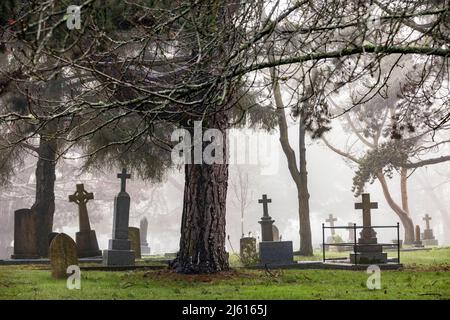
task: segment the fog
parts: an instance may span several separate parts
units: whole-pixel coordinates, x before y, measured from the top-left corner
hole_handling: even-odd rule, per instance
[[[262,205],[257,202],[263,193],[273,200],[269,205],[269,211],[284,240],[292,240],[296,251],[299,247],[297,189],[288,171],[287,163],[278,140],[278,131],[270,133],[252,130],[233,131],[243,136],[257,136],[259,142],[256,148],[258,164],[234,163],[229,165],[230,175],[227,202],[227,234],[230,240],[227,244],[228,252],[238,252],[241,233],[241,213],[233,190],[238,173],[248,175],[248,203],[244,215],[244,234],[260,237],[260,226],[258,222],[262,215]],[[354,209],[354,203],[360,201],[351,190],[355,167],[332,151],[319,140],[307,140],[307,158],[311,224],[314,247],[319,247],[322,240],[322,225],[330,213],[337,218],[335,225],[343,226],[351,222],[362,225],[362,212]],[[178,251],[182,209],[184,178],[183,172],[175,170],[168,174],[166,180],[160,184],[152,184],[132,177],[126,188],[131,197],[130,226],[139,226],[139,221],[145,216],[149,220],[148,241],[153,255]],[[73,237],[78,230],[78,213],[76,205],[68,202],[68,196],[74,192],[76,183],[84,183],[87,191],[94,193],[94,199],[87,204],[92,228],[96,230],[100,248],[106,250],[112,231],[113,199],[120,189],[120,180],[116,178],[116,172],[105,172],[100,175],[74,173],[80,165],[80,160],[66,160],[58,165],[56,189],[56,205],[54,231],[64,232]],[[444,231],[448,228],[450,201],[448,195],[450,191],[449,164],[443,163],[419,169],[409,178],[409,196],[411,216],[415,224],[424,228],[423,216],[427,213],[432,216],[431,225],[440,244],[449,244],[450,238]],[[34,200],[33,159],[29,159],[30,166],[20,173],[22,183],[15,182],[2,190],[4,204],[1,212],[2,244],[13,242],[14,210],[31,206]],[[386,202],[379,183],[367,184],[365,191],[371,193],[371,200],[379,203],[379,209],[372,211],[372,225],[396,225],[399,219]],[[345,132],[337,119],[328,137],[336,143],[345,139]],[[394,229],[386,229],[378,232],[379,242],[389,242],[397,237]],[[298,150],[298,126],[292,121],[289,130],[291,145]],[[400,197],[398,177],[388,180],[393,197],[399,201]],[[250,146],[241,138],[235,151],[255,152],[255,145]],[[348,240],[348,230],[336,230],[344,240]],[[448,148],[443,148],[432,156],[448,153]],[[4,249],[0,252],[4,259],[11,252]],[[23,181],[24,177],[28,177],[29,181]],[[231,158],[234,153],[230,151]]]

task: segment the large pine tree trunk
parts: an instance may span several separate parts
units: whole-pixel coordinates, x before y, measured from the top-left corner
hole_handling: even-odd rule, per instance
[[[299,122],[299,157],[300,161],[299,165],[300,169],[300,186],[297,186],[299,207],[300,239],[300,255],[307,256],[312,256],[313,252],[310,219],[310,214],[309,201],[310,195],[308,189],[308,185],[306,155],[306,149],[305,140],[306,132],[305,125],[302,118]]]
[[[55,197],[54,188],[56,176],[55,174],[56,160],[56,150],[57,144],[55,139],[45,137],[41,135],[38,151],[38,159],[35,173],[36,177],[36,197],[35,202],[31,208],[36,219],[36,226],[37,246],[39,255],[46,258],[48,255],[48,234],[52,232],[54,212],[55,210]]]
[[[229,269],[228,254],[225,249],[226,233],[225,229],[226,219],[226,201],[228,182],[228,165],[224,159],[223,164],[185,164],[185,181],[180,247],[177,257],[172,264],[176,271],[180,273],[210,273],[224,271]],[[223,117],[221,126],[216,123],[212,125],[223,133],[223,141],[222,148],[224,157],[226,153],[227,136],[223,126],[226,122]]]

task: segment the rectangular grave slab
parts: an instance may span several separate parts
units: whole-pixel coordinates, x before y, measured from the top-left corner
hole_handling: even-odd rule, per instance
[[[35,216],[31,209],[20,209],[15,211],[14,228],[14,252],[11,258],[14,259],[36,259],[40,258],[37,248],[37,240],[36,233]]]
[[[436,239],[425,239],[421,241],[424,247],[425,246],[438,246],[438,240]]]
[[[264,241],[259,243],[259,250],[260,264],[269,266],[288,265],[294,263],[293,254],[293,245],[292,241],[275,241],[277,242],[269,241]]]
[[[387,253],[379,252],[360,252],[356,253],[351,253],[350,256],[350,262],[353,264],[386,264],[388,261],[387,257]]]
[[[128,250],[104,250],[103,253],[103,265],[108,266],[134,266],[135,262],[135,255],[134,251]]]

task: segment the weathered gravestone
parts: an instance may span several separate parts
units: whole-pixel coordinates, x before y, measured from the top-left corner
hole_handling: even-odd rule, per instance
[[[416,225],[415,230],[415,239],[414,244],[413,242],[414,247],[424,247],[424,245],[422,243],[421,239],[420,226],[418,225]]]
[[[354,228],[355,224],[351,222],[348,223],[348,227],[347,231],[349,232],[348,242],[350,243],[354,243],[355,241],[355,230]]]
[[[140,244],[141,254],[144,255],[149,255],[151,252],[150,248],[148,245],[147,239],[148,221],[146,217],[144,217],[140,222]]]
[[[362,209],[363,213],[363,228],[360,234],[356,247],[357,253],[350,253],[350,260],[352,263],[363,264],[387,263],[387,253],[383,253],[383,247],[377,243],[376,233],[371,226],[371,209],[378,209],[378,203],[370,201],[370,194],[362,194],[362,203],[355,203],[355,209]]]
[[[434,236],[433,231],[430,227],[430,220],[432,220],[432,219],[427,213],[423,219],[426,223],[426,228],[423,233],[422,238],[422,242],[424,246],[436,246],[438,245],[438,241]]]
[[[59,232],[52,232],[48,234],[48,245],[50,246],[51,243],[56,236],[60,234]]]
[[[101,256],[101,252],[99,249],[95,231],[91,230],[87,208],[87,201],[94,199],[93,193],[88,193],[84,188],[84,184],[76,184],[76,191],[73,195],[69,195],[69,201],[74,203],[78,205],[79,217],[79,225],[80,231],[76,233],[76,241],[78,249],[78,255],[80,258]]]
[[[280,237],[279,230],[274,224],[272,227],[273,241],[280,241]]]
[[[60,233],[54,237],[50,245],[49,251],[49,255],[51,267],[52,276],[55,278],[67,278],[67,268],[72,265],[78,265],[77,246],[73,239],[64,233]]]
[[[244,237],[240,239],[240,256],[241,260],[244,265],[250,265],[257,262],[258,256],[257,257],[256,239],[253,237]]]
[[[140,232],[139,228],[133,227],[129,227],[128,229],[129,239],[131,243],[131,250],[133,250],[135,254],[135,259],[141,259],[141,255],[140,236]]]
[[[11,258],[14,259],[36,259],[40,258],[38,251],[37,245],[36,222],[36,217],[31,209],[20,209],[15,211],[14,216],[14,252]]]
[[[113,228],[112,238],[109,242],[109,250],[104,250],[103,255],[103,264],[107,266],[127,266],[134,265],[135,259],[135,253],[131,249],[131,243],[128,236],[129,215],[130,201],[130,197],[126,191],[126,180],[132,177],[126,171],[124,168],[121,173],[116,176],[121,179],[121,190],[114,200],[114,205]]]
[[[293,264],[293,246],[292,241],[273,241],[273,228],[272,228],[274,220],[269,216],[267,204],[272,202],[270,198],[269,200],[265,194],[257,201],[263,204],[263,216],[259,222],[261,225],[261,229],[262,241],[259,245],[259,256],[260,264],[266,266],[277,266]]]

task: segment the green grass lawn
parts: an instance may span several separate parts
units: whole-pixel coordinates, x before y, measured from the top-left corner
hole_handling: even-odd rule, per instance
[[[406,268],[396,271],[381,271],[381,290],[370,290],[365,286],[369,275],[363,271],[309,270],[274,270],[270,274],[264,271],[243,269],[236,269],[232,271],[215,275],[179,275],[167,270],[155,271],[113,272],[89,271],[82,272],[81,290],[67,290],[65,280],[54,280],[45,266],[0,266],[0,299],[351,299],[450,299],[450,248],[436,249],[429,251],[403,252],[401,258]],[[238,265],[237,258],[232,258],[232,265]],[[314,259],[320,259],[321,254],[317,253]]]

